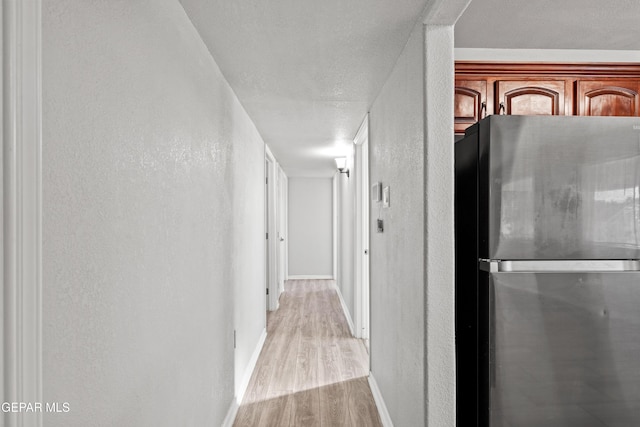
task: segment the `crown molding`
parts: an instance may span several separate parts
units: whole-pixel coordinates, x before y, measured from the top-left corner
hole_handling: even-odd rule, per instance
[[[507,75],[518,76],[543,75],[544,76],[572,76],[595,77],[623,77],[636,78],[640,77],[640,63],[599,63],[591,62],[581,63],[541,62],[461,61],[455,61],[455,72],[457,76]]]

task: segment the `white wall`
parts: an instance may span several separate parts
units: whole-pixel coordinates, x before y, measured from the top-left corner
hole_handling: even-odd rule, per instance
[[[425,305],[425,402],[426,424],[430,426],[456,425],[455,386],[455,372],[454,265],[454,205],[453,201],[454,183],[453,122],[454,52],[454,23],[470,0],[445,0],[450,13],[442,19],[427,20],[424,31],[425,43],[424,75],[425,87],[425,151],[423,160],[425,165],[424,184],[425,230],[424,243]]]
[[[232,264],[232,283],[234,290],[234,318],[236,334],[235,369],[235,393],[244,393],[248,384],[253,367],[249,365],[256,349],[256,345],[266,331],[266,297],[265,293],[266,281],[265,226],[264,143],[247,115],[233,95],[229,108],[233,111],[231,120],[227,117],[222,124],[223,127],[231,127],[229,137],[232,142],[233,160],[231,166],[232,177],[224,181],[220,192],[232,187],[231,195],[233,208],[232,228],[233,252],[223,257]],[[214,237],[210,244],[216,246],[218,250],[225,250]]]
[[[288,182],[289,189],[288,198],[288,221],[289,245],[288,276],[316,276],[333,277],[333,253],[332,182],[331,178],[311,178],[289,177]]]
[[[46,426],[189,426],[220,425],[234,396],[233,328],[236,320],[243,354],[237,358],[241,364],[253,350],[264,325],[263,142],[178,2],[174,0],[142,0],[131,2],[84,0],[43,0],[43,341],[44,401],[70,402],[68,414],[44,414]]]
[[[424,148],[423,62],[424,54],[423,29],[421,24],[416,26],[393,71],[370,110],[369,142],[370,146],[370,184],[381,181],[383,186],[390,186],[391,208],[381,209],[374,203],[371,207],[370,251],[371,327],[371,370],[379,387],[394,424],[399,427],[425,425],[425,412],[424,305],[425,286],[424,267]],[[379,214],[384,223],[384,233],[376,233],[376,221]]]

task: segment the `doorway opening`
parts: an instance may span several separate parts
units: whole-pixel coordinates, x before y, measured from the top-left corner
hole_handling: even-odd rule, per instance
[[[368,144],[368,126],[369,122],[367,113],[354,140],[355,146],[355,164],[356,192],[355,196],[356,210],[356,224],[355,231],[356,235],[355,254],[355,296],[356,306],[355,321],[356,337],[363,340],[368,352],[370,352],[370,320],[369,259],[369,236],[370,228],[369,205],[369,177]]]

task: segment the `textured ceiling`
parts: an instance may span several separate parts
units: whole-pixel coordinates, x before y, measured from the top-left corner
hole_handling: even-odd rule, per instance
[[[332,176],[335,171],[334,158],[344,154],[350,147],[355,134],[367,111],[392,69],[426,4],[425,0],[258,0],[180,0],[184,8],[198,30],[225,76],[265,140],[289,176]]]
[[[456,25],[455,30],[455,46],[463,48],[565,49],[614,50],[640,50],[640,0],[473,0]]]
[[[331,176],[335,171],[333,158],[343,155],[349,149],[358,127],[392,69],[406,42],[412,29],[426,6],[428,0],[180,0],[184,8],[198,30],[225,76],[265,140],[289,176]],[[469,48],[632,50],[640,50],[640,0],[473,0],[456,25],[455,32],[456,47]]]

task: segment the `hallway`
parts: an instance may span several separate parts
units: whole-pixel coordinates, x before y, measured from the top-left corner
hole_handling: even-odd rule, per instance
[[[238,427],[273,426],[381,426],[380,420],[367,379],[368,371],[367,354],[362,341],[352,338],[332,280],[288,280],[285,285],[285,291],[280,298],[280,308],[268,316],[268,335],[234,424]]]

